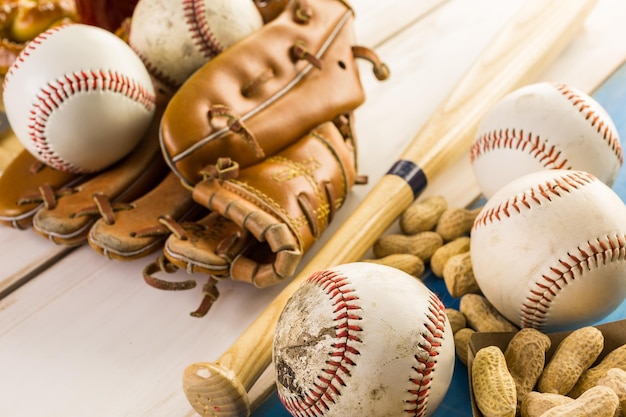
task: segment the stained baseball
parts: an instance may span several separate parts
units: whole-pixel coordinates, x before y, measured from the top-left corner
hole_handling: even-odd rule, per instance
[[[395,268],[369,263],[357,262],[342,265],[312,274],[289,299],[279,318],[276,328],[273,349],[273,358],[279,398],[293,416],[360,416],[395,417],[403,415],[431,416],[442,401],[451,381],[454,365],[454,342],[450,325],[441,302],[422,282]]]
[[[110,32],[96,27],[80,24],[72,24],[53,28],[40,34],[27,45],[10,68],[4,82],[3,99],[10,125],[25,148],[42,162],[59,170],[78,173],[98,172],[116,162],[128,154],[140,141],[153,117],[155,109],[155,91],[148,72],[138,57],[127,44]]]
[[[129,41],[131,46],[142,59],[154,78],[171,90],[177,89],[195,70],[240,39],[263,26],[262,16],[252,0],[185,0],[181,1],[159,0],[139,0],[133,13]]]
[[[511,321],[521,327],[530,327],[545,331],[569,330],[591,324],[605,317],[623,302],[626,296],[626,206],[612,189],[589,173],[576,170],[545,170],[525,175],[509,183],[488,200],[476,219],[471,232],[471,259],[475,278],[482,292],[498,311]]]
[[[525,86],[512,92],[499,101],[486,115],[479,126],[470,150],[470,160],[477,183],[487,199],[507,183],[525,174],[544,169],[573,169],[589,172],[611,187],[623,163],[622,151],[618,132],[611,118],[600,104],[587,94],[565,84],[542,82]]]

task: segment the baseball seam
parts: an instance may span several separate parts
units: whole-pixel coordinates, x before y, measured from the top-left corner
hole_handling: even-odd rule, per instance
[[[438,356],[443,343],[446,319],[445,308],[441,301],[431,292],[429,296],[429,301],[428,312],[426,316],[428,320],[424,323],[425,331],[421,333],[424,342],[419,344],[421,355],[416,354],[414,357],[417,363],[412,369],[417,374],[408,380],[417,387],[407,391],[416,398],[405,402],[413,408],[404,410],[407,415],[411,415],[417,417],[423,417],[427,410],[429,391],[432,383]]]
[[[213,57],[221,52],[223,48],[217,40],[211,30],[206,15],[204,0],[183,0],[183,9],[186,23],[190,32],[192,40],[193,40],[201,53],[208,59]]]
[[[175,79],[159,69],[157,65],[154,64],[149,61],[148,57],[143,54],[136,48],[130,44],[131,48],[142,61],[147,70],[152,76],[154,78],[163,84],[163,85],[171,90],[176,90],[181,84],[175,80]]]
[[[539,184],[521,194],[516,195],[506,200],[495,206],[482,210],[477,217],[472,227],[473,230],[500,221],[524,210],[529,210],[536,206],[539,206],[561,196],[561,193],[570,193],[577,189],[596,181],[596,177],[584,171],[568,171],[561,176],[548,180],[541,184]]]
[[[546,145],[540,137],[532,132],[526,133],[522,130],[510,129],[506,128],[487,132],[479,136],[470,148],[470,162],[474,161],[485,154],[496,149],[513,149],[526,152],[541,163],[544,167],[554,169],[571,169],[565,165],[569,162],[554,145],[550,146]],[[600,114],[593,110],[591,103],[564,84],[552,83],[551,85],[565,97],[602,137],[621,164],[623,163],[623,153],[618,135],[604,119]]]
[[[559,91],[577,108],[580,113],[584,114],[584,118],[590,122],[591,126],[596,128],[597,132],[601,134],[603,138],[619,160],[621,165],[623,162],[623,153],[618,135],[614,131],[608,123],[604,121],[603,117],[592,109],[590,103],[574,91],[564,84],[553,84],[555,88]]]
[[[577,248],[573,251],[567,252],[565,257],[559,258],[555,264],[549,267],[549,273],[541,275],[541,279],[534,283],[526,300],[522,305],[520,323],[524,327],[531,327],[542,330],[547,320],[551,303],[565,287],[585,273],[606,264],[626,260],[626,235],[620,235],[599,237],[592,241],[587,241],[586,245]]]
[[[85,94],[93,92],[108,91],[120,94],[144,107],[150,113],[155,107],[156,98],[146,89],[128,76],[109,70],[86,70],[67,74],[41,88],[37,96],[37,101],[33,104],[29,113],[28,134],[41,158],[54,168],[70,172],[82,172],[82,170],[68,162],[56,154],[53,148],[48,142],[45,131],[50,117],[56,109],[60,108],[65,101],[78,94]]]
[[[535,135],[531,132],[527,133],[522,129],[517,130],[506,128],[487,132],[479,136],[470,149],[470,161],[473,162],[484,154],[497,149],[514,149],[522,152],[526,152],[541,163],[543,167],[554,169],[570,169],[570,166],[566,166],[568,161],[554,145],[548,146],[544,140],[538,135]]]
[[[16,58],[14,62],[10,67],[4,79],[3,84],[3,90],[6,91],[9,81],[12,77],[16,69],[18,69],[21,63],[25,61],[26,57],[30,56],[30,53],[36,49],[39,45],[53,34],[57,32],[63,28],[68,25],[60,25],[51,28],[41,33],[25,45],[23,49]]]
[[[335,338],[342,341],[333,344],[334,351],[330,353],[326,362],[327,368],[323,369],[322,374],[317,377],[318,381],[310,392],[303,397],[289,398],[281,398],[286,408],[295,416],[322,416],[330,407],[328,403],[335,403],[335,398],[341,395],[341,390],[345,383],[344,379],[350,376],[351,370],[356,364],[351,357],[358,356],[360,352],[357,345],[362,342],[358,335],[363,329],[356,323],[362,319],[357,313],[361,308],[358,304],[359,297],[354,293],[354,289],[350,287],[348,278],[333,271],[319,271],[308,278],[307,282],[319,286],[329,296],[335,307],[334,318],[336,334]]]

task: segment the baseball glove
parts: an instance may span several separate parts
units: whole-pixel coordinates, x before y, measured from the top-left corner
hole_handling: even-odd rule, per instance
[[[373,62],[376,76],[384,80],[388,75],[387,67],[381,63],[372,51],[354,44],[353,27],[353,10],[342,0],[321,0],[311,1],[295,0],[290,2],[279,16],[212,59],[191,75],[172,97],[165,111],[161,127],[161,146],[168,165],[190,187],[201,181],[204,167],[216,164],[219,158],[229,158],[237,163],[240,168],[246,168],[274,155],[319,125],[354,110],[364,102],[365,98],[355,58],[365,58]]]
[[[228,158],[219,159],[216,165],[207,167],[201,172],[204,179],[193,188],[193,199],[210,210],[210,214],[183,233],[170,235],[166,241],[163,258],[148,266],[143,275],[150,285],[163,289],[178,289],[191,288],[196,284],[189,280],[178,284],[155,278],[154,274],[161,270],[169,272],[182,268],[190,272],[202,272],[210,275],[204,290],[205,296],[200,308],[191,315],[203,316],[217,297],[216,278],[228,278],[249,283],[262,288],[281,282],[293,275],[302,257],[321,235],[345,200],[351,187],[356,183],[365,182],[356,173],[356,142],[351,130],[351,115],[341,115],[332,122],[323,123],[283,150],[255,165],[241,170],[236,162]]]

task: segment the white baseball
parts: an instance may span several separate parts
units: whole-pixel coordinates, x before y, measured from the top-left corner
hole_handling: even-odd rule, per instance
[[[296,291],[288,301],[279,318],[274,338],[273,357],[279,398],[293,416],[362,416],[395,417],[403,415],[431,416],[440,404],[451,383],[455,359],[453,334],[442,303],[422,282],[396,268],[357,261],[314,273]]]
[[[530,327],[545,331],[568,330],[594,323],[607,315],[622,303],[626,296],[626,206],[615,192],[591,174],[576,170],[545,170],[525,175],[509,183],[488,200],[476,219],[471,234],[471,259],[475,278],[483,294],[500,313],[520,327]]]
[[[180,1],[162,0],[139,0],[132,15],[129,44],[142,59],[154,78],[171,90],[175,90],[198,68],[225,49],[263,25],[262,16],[252,0],[184,0]]]
[[[478,185],[487,199],[508,182],[525,174],[544,169],[573,169],[589,172],[611,187],[623,163],[622,150],[618,132],[611,118],[598,102],[583,92],[563,84],[542,82],[525,86],[507,95],[492,108],[481,122],[470,150],[470,160]]]
[[[116,162],[129,153],[141,139],[153,117],[155,109],[155,92],[150,76],[141,61],[125,42],[106,30],[82,24],[71,24],[50,29],[42,33],[27,45],[10,68],[3,84],[3,97],[9,122],[19,140],[29,152],[46,164],[59,170],[78,173],[96,172]]]

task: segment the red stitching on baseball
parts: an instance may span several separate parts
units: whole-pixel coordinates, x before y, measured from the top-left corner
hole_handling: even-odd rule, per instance
[[[568,160],[561,156],[561,152],[556,149],[554,145],[547,147],[540,137],[531,133],[524,135],[524,131],[512,129],[502,129],[484,133],[477,138],[470,148],[470,162],[474,161],[484,154],[496,149],[506,148],[527,151],[530,155],[539,160],[545,168],[556,169],[571,169],[567,166]],[[620,162],[623,163],[623,152],[619,138],[613,130],[591,107],[590,103],[571,89],[566,84],[552,83],[553,87],[577,108],[603,138]]]
[[[205,6],[203,0],[184,0],[183,5],[184,15],[192,37],[196,45],[206,58],[211,58],[221,52],[223,48],[216,39],[211,31],[209,23],[206,18]]]
[[[82,172],[79,168],[61,159],[48,144],[45,131],[48,120],[53,110],[60,107],[66,100],[79,93],[88,93],[94,91],[112,91],[121,94],[138,103],[148,111],[152,111],[155,107],[156,97],[134,80],[125,75],[115,71],[101,70],[99,71],[79,71],[67,74],[62,78],[52,82],[42,88],[37,96],[37,101],[32,105],[29,118],[28,133],[41,157],[51,166],[57,169],[75,173]]]
[[[30,56],[30,52],[38,47],[45,39],[49,38],[52,34],[57,32],[70,24],[65,24],[63,25],[55,26],[41,33],[29,42],[24,47],[11,66],[8,71],[3,82],[3,89],[7,90],[6,89],[7,83],[14,73],[15,69],[19,68],[20,64],[24,61],[26,57]]]
[[[547,146],[544,140],[538,135],[534,135],[530,133],[525,134],[524,130],[506,129],[486,132],[477,138],[470,148],[470,161],[472,162],[484,154],[496,149],[514,149],[526,152],[539,161],[545,168],[556,169],[571,169],[567,164],[568,160],[562,157],[561,152],[557,150],[555,146]]]
[[[333,271],[319,271],[310,276],[306,281],[322,288],[333,302],[335,315],[334,319],[337,339],[343,340],[333,344],[334,351],[326,362],[327,368],[322,370],[323,375],[318,376],[318,381],[315,385],[315,390],[311,390],[304,399],[295,398],[281,399],[286,408],[295,416],[322,416],[329,407],[328,403],[333,403],[336,397],[341,395],[341,387],[345,386],[344,377],[349,377],[351,369],[356,364],[349,356],[360,355],[357,345],[361,342],[358,333],[363,330],[356,322],[362,319],[357,313],[361,308],[357,303],[359,299],[353,288],[349,287],[350,282],[347,278]]]
[[[585,113],[585,119],[590,121],[592,127],[595,127],[598,133],[602,134],[602,136],[619,160],[621,165],[623,162],[623,152],[619,138],[607,123],[605,123],[599,114],[590,109],[590,104],[582,97],[576,93],[565,84],[560,84],[554,83],[554,87],[564,95],[581,113]]]
[[[445,324],[447,317],[445,313],[445,308],[443,304],[434,293],[430,293],[429,300],[429,304],[427,316],[428,320],[424,325],[426,330],[421,334],[425,341],[419,344],[421,351],[414,356],[417,363],[412,369],[416,374],[414,377],[410,378],[410,382],[416,385],[416,389],[407,391],[417,398],[405,402],[411,407],[404,410],[407,415],[418,417],[423,417],[427,410],[427,400],[429,391],[432,384],[435,367],[444,336]]]
[[[586,246],[578,247],[574,252],[567,252],[563,258],[558,260],[556,264],[549,267],[549,272],[542,274],[540,279],[534,283],[529,295],[522,305],[520,323],[523,327],[531,327],[541,330],[547,321],[552,301],[557,297],[560,291],[587,272],[606,264],[626,260],[626,235],[602,236],[593,241],[587,241]]]
[[[528,210],[556,198],[560,197],[562,193],[567,193],[572,192],[584,186],[596,181],[596,177],[584,171],[568,171],[559,177],[548,180],[527,191],[520,195],[516,195],[511,198],[506,200],[495,206],[482,211],[476,219],[472,228],[474,230],[482,226],[486,226],[491,223],[502,220],[509,217],[515,213],[520,213],[524,210]]]
[[[157,66],[150,62],[148,58],[138,50],[134,46],[130,45],[133,50],[142,61],[149,73],[166,87],[172,90],[175,90],[182,84],[177,82],[174,78],[169,76],[158,68]]]

